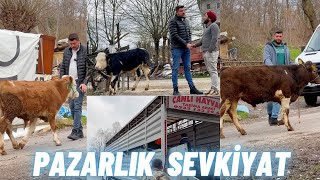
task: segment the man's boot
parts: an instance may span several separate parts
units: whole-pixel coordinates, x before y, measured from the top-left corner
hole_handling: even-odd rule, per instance
[[[79,136],[79,138],[84,138],[84,135],[82,129],[80,129],[78,134]]]
[[[277,118],[273,118],[270,116],[269,120],[269,124],[270,126],[274,126],[278,125],[278,121]]]
[[[79,133],[77,129],[72,129],[72,130],[71,134],[66,138],[73,140],[78,140],[79,138]]]
[[[191,86],[190,89],[190,94],[195,94],[200,95],[204,93],[202,92],[198,90],[197,90],[195,86]]]
[[[173,95],[181,95],[179,91],[178,92],[178,87],[174,87]]]

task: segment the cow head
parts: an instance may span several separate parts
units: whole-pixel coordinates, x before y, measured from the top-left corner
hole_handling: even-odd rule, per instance
[[[96,63],[95,68],[98,70],[102,70],[106,68],[107,67],[107,63],[106,54],[104,52],[100,52],[100,54],[99,52],[96,58]]]
[[[317,84],[320,84],[320,78],[318,72],[318,70],[315,64],[314,65],[311,61],[307,61],[305,64],[302,59],[298,59],[299,66],[300,65],[302,65],[308,72],[309,78],[309,82]]]
[[[61,78],[65,81],[69,91],[69,93],[67,97],[68,98],[74,99],[78,97],[79,97],[79,92],[78,94],[76,82],[71,76],[66,76],[68,75],[64,76]]]

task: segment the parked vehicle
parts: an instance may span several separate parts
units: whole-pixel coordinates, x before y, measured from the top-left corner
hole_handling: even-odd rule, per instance
[[[315,63],[318,69],[318,73],[320,74],[320,25],[319,25],[314,32],[309,41],[307,45],[302,52],[295,60],[297,63],[299,58],[303,60],[304,62],[309,61]],[[309,83],[304,89],[302,94],[304,97],[306,104],[313,106],[316,105],[317,101],[317,97],[320,96],[320,85],[312,84],[314,83]]]

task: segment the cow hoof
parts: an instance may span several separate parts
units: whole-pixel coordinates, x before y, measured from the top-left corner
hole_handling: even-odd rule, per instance
[[[132,88],[132,91],[135,91],[135,88]]]
[[[60,143],[56,143],[56,146],[61,146],[62,145],[61,142]]]
[[[220,139],[225,139],[225,136],[222,134],[220,134]]]
[[[18,144],[13,144],[13,146],[12,144],[13,148],[17,150],[18,149],[20,149],[20,145]]]
[[[1,153],[1,155],[7,155],[7,152],[3,150]]]
[[[149,88],[145,88],[146,91],[150,89]]]
[[[281,121],[278,121],[278,126],[284,125],[284,121],[283,120],[279,120]]]
[[[25,145],[24,143],[20,142],[19,145],[20,149],[23,149]]]
[[[242,135],[247,135],[246,131],[242,129],[239,131],[241,134]]]
[[[288,131],[294,131],[294,130],[291,126],[290,128],[289,126]]]

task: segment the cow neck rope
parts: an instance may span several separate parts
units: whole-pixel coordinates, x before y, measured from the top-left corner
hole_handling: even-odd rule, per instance
[[[316,78],[309,82],[312,83],[317,79],[320,78],[319,73],[316,77]],[[304,64],[300,64],[306,69],[307,71],[307,69]]]
[[[311,81],[309,82],[313,83],[316,79],[320,78],[320,76],[318,74],[317,77]]]
[[[74,94],[76,91],[72,85],[72,83],[68,83],[67,86],[69,90],[70,88],[73,92]]]

